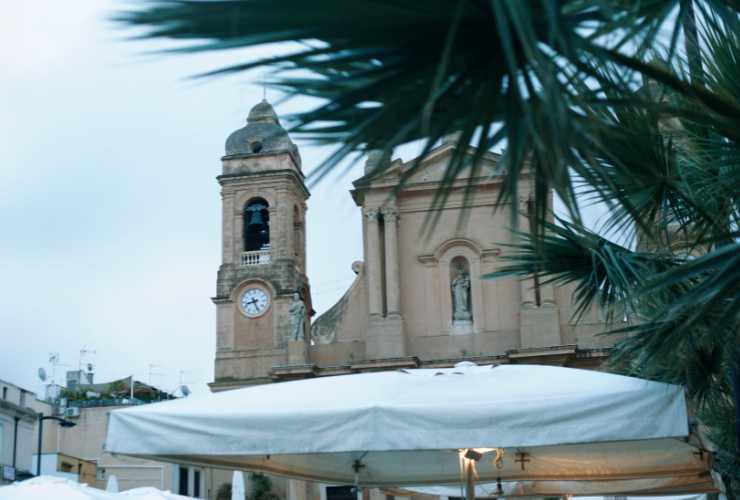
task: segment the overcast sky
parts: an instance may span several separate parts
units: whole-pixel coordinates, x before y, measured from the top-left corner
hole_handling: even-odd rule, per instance
[[[220,201],[217,181],[226,136],[243,125],[249,109],[263,97],[258,74],[197,82],[186,77],[241,59],[244,52],[201,56],[153,56],[144,54],[160,45],[127,42],[106,18],[123,3],[110,0],[9,2],[0,20],[0,260],[0,379],[39,391],[38,367],[49,369],[48,354],[58,352],[64,365],[56,370],[60,380],[65,370],[78,367],[81,348],[95,350],[96,380],[103,381],[133,375],[170,390],[181,381],[200,388],[212,380],[215,343],[215,309],[209,298],[214,295],[220,248]],[[361,257],[360,215],[347,192],[354,174],[313,187],[307,216],[308,268],[316,310],[323,311],[335,302],[354,278],[350,264]],[[299,143],[306,172],[316,165],[326,152]],[[279,115],[295,108],[277,107]]]
[[[66,370],[79,368],[82,348],[96,352],[82,360],[96,364],[96,381],[107,381],[132,375],[171,391],[182,381],[201,392],[212,379],[215,347],[215,308],[212,304],[220,255],[220,202],[218,181],[226,136],[243,125],[249,109],[262,99],[261,73],[194,81],[189,76],[239,61],[271,54],[266,50],[183,56],[152,54],[165,46],[151,42],[131,42],[108,19],[115,10],[128,6],[121,0],[39,0],[8,3],[0,20],[0,300],[0,379],[42,392],[36,371],[42,366],[52,375],[49,353],[59,353],[62,363],[54,373],[62,381]],[[350,263],[362,258],[360,213],[348,194],[352,179],[361,176],[359,165],[345,177],[328,179],[311,189],[307,217],[308,270],[314,307],[321,314],[340,297],[354,278]],[[315,167],[329,151],[299,143],[305,173]],[[311,104],[298,99],[276,109],[281,116]],[[405,160],[415,156],[416,146],[395,152]],[[592,221],[602,209],[590,209],[583,215]],[[267,92],[269,101],[280,97]]]

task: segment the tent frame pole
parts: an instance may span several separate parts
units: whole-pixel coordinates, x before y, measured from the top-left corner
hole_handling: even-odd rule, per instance
[[[466,500],[475,500],[475,462],[472,460],[467,460],[465,466],[465,479],[466,487],[465,496]]]

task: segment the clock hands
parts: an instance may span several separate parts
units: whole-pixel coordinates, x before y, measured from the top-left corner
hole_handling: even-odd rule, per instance
[[[269,298],[263,291],[256,289],[249,289],[244,292],[241,298],[240,304],[242,312],[251,318],[256,317],[265,311],[269,302]]]

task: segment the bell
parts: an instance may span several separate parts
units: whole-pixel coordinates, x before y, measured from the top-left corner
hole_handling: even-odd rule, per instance
[[[259,228],[265,227],[266,223],[265,218],[262,211],[268,207],[262,204],[252,204],[247,208],[248,216],[248,220],[247,227],[256,226]]]
[[[260,226],[260,227],[264,226],[264,220],[262,215],[260,211],[255,210],[250,213],[249,222],[248,221],[248,226]]]

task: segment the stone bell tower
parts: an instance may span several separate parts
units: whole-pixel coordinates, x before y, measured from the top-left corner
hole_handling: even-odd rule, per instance
[[[299,151],[282,126],[272,106],[265,99],[250,110],[246,126],[232,133],[226,141],[222,175],[218,176],[222,200],[222,263],[218,272],[216,296],[212,299],[217,308],[217,349],[215,363],[215,381],[210,385],[214,391],[269,381],[272,366],[288,364],[288,344],[296,323],[291,319],[291,306],[298,297],[304,302],[306,314],[304,339],[308,337],[308,317],[312,310],[310,292],[306,275],[305,230],[306,199],[310,196],[304,182]]]

